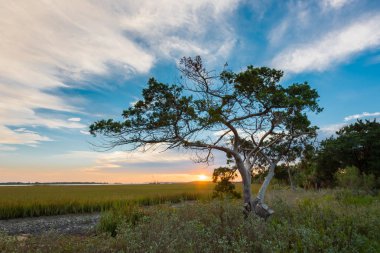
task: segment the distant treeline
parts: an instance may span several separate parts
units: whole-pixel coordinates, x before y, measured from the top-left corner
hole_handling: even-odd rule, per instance
[[[0,182],[0,185],[50,185],[55,184],[59,185],[70,184],[87,184],[85,185],[92,184],[109,184],[105,182],[4,182]]]
[[[278,180],[286,182],[293,186],[297,186],[305,188],[316,188],[333,187],[337,186],[351,188],[360,188],[368,190],[380,189],[380,123],[375,120],[371,121],[369,120],[359,121],[343,127],[336,132],[336,134],[322,141],[314,147],[310,146],[304,149],[303,153],[297,164],[288,164],[284,163],[276,167],[276,173],[274,177]],[[258,171],[254,176],[254,182],[262,182],[267,172],[265,171]]]

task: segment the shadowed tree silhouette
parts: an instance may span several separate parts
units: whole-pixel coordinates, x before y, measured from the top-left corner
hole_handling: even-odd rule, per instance
[[[235,190],[235,186],[232,182],[237,176],[236,169],[238,168],[220,167],[215,169],[214,170],[212,180],[216,184],[214,189],[213,196],[214,198],[221,197],[226,197],[241,198],[241,194]]]

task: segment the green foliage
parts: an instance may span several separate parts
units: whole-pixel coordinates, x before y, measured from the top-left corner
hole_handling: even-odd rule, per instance
[[[339,186],[346,188],[354,189],[358,189],[361,185],[361,181],[360,174],[359,170],[354,166],[350,166],[343,169],[338,170],[335,175],[336,175],[337,182]]]
[[[285,164],[280,164],[282,165],[277,165],[275,169],[275,173],[274,178],[280,181],[284,182],[289,183],[289,179],[288,170],[291,169],[290,166],[289,166]]]
[[[213,193],[213,198],[226,198],[224,197],[231,198],[241,198],[241,194],[235,190],[235,184],[231,181],[237,177],[236,169],[231,168],[227,167],[220,167],[215,169],[214,168],[213,177],[212,175],[213,181],[212,179],[213,183],[216,183]]]
[[[336,172],[335,176],[337,181],[338,186],[349,189],[356,190],[362,189],[363,190],[370,191],[374,189],[376,184],[375,177],[373,174],[367,175],[365,173],[361,174],[360,173],[359,169],[354,166],[350,166],[343,169],[340,169]]]
[[[142,219],[147,216],[146,212],[141,208],[136,205],[132,204],[128,204],[120,207],[115,207],[103,213],[97,228],[99,232],[103,232],[110,233],[112,237],[116,236],[118,227],[122,224],[124,225],[126,224],[134,226]]]
[[[337,200],[345,205],[350,206],[360,206],[364,207],[367,206],[367,207],[379,201],[379,198],[373,195],[368,195],[367,193],[354,191],[347,189],[345,189],[345,190],[337,192],[336,197]]]
[[[293,84],[288,87],[283,87],[278,83],[283,75],[283,71],[262,67],[256,68],[249,65],[246,70],[239,73],[235,73],[227,71],[222,71],[219,76],[222,82],[221,86],[227,91],[219,94],[213,93],[212,89],[221,89],[221,87],[208,87],[209,82],[201,83],[203,78],[212,79],[205,70],[199,57],[194,58],[184,58],[181,62],[184,66],[182,72],[197,84],[189,90],[180,85],[170,85],[159,82],[153,78],[149,79],[147,88],[143,89],[142,93],[143,99],[137,102],[131,107],[122,112],[124,121],[118,122],[111,119],[98,121],[90,126],[90,131],[93,135],[100,134],[110,138],[124,137],[124,142],[111,143],[115,145],[167,143],[177,143],[183,146],[189,145],[186,138],[188,134],[205,130],[220,129],[220,125],[226,126],[226,122],[239,122],[242,126],[257,117],[267,116],[276,117],[277,124],[282,124],[287,127],[300,128],[307,128],[310,124],[304,111],[308,110],[319,113],[322,109],[318,105],[319,96],[315,89],[311,89],[307,83]],[[234,103],[241,103],[241,108],[235,108]],[[256,115],[257,108],[263,111]],[[192,92],[197,96],[185,95]],[[242,112],[243,107],[246,112]]]
[[[377,181],[376,178],[373,174],[366,175],[368,174],[363,173],[361,176],[361,182],[362,180],[361,188],[368,192],[373,191],[371,190],[376,190],[376,187],[380,185],[380,178],[377,178]]]
[[[280,164],[282,165],[277,165],[275,169],[275,173],[274,177],[271,182],[271,184],[288,185],[290,184],[289,180],[288,169],[292,170],[293,169],[288,167],[291,167],[284,164]],[[268,171],[264,168],[256,168],[251,178],[252,178],[252,182],[258,183],[258,184],[263,182],[268,173]]]
[[[365,121],[359,120],[353,124],[343,127],[336,133],[336,137],[331,137],[325,140],[321,144],[320,149],[317,155],[317,162],[318,176],[321,181],[329,182],[331,186],[334,181],[334,175],[340,168],[344,168],[350,166],[354,166],[359,169],[360,173],[368,175],[373,174],[377,180],[380,176],[380,123],[373,121]]]
[[[315,161],[315,157],[316,153],[315,149],[312,145],[308,145],[305,150],[303,150],[302,154],[301,159],[298,163],[294,165],[294,179],[295,185],[305,189],[310,189],[314,188],[314,189],[327,185],[322,185],[319,179],[320,174],[317,170],[317,166]]]
[[[315,189],[319,188],[318,181],[319,183],[318,178],[317,169],[315,163],[301,163],[296,165],[296,172],[294,178],[295,184],[300,187],[306,189]]]
[[[126,218],[127,222],[121,222],[114,238],[109,233],[84,236],[67,236],[51,234],[36,236],[20,242],[17,237],[4,235],[0,235],[0,252],[7,252],[363,252],[374,253],[380,251],[380,235],[378,231],[380,224],[380,196],[356,195],[349,191],[300,191],[294,192],[283,190],[279,190],[268,196],[269,203],[278,210],[267,222],[252,215],[245,220],[242,216],[239,202],[233,201],[214,201],[191,203],[173,207],[166,205],[149,208],[147,216],[140,216],[140,212],[132,208],[127,211],[127,217],[133,217],[138,213],[134,223]]]

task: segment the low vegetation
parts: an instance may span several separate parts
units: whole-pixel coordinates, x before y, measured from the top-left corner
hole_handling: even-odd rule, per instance
[[[268,196],[268,202],[276,209],[276,213],[266,221],[254,215],[250,215],[245,221],[242,215],[241,200],[212,200],[182,203],[175,205],[161,205],[145,208],[129,205],[108,211],[103,217],[102,221],[95,233],[87,236],[74,236],[51,234],[33,237],[23,238],[15,236],[0,236],[0,251],[11,252],[115,252],[380,252],[380,235],[378,231],[380,224],[380,195],[369,195],[346,190],[298,191],[282,190],[272,190]]]

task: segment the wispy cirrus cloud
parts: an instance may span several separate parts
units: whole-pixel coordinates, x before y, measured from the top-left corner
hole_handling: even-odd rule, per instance
[[[68,121],[75,122],[80,122],[81,120],[81,118],[77,117],[73,117],[75,118],[69,118]]]
[[[82,151],[73,151],[66,154],[60,155],[61,156],[73,158],[95,158],[98,164],[125,163],[129,163],[133,164],[135,163],[158,162],[175,162],[187,160],[190,160],[190,156],[176,152],[165,152],[165,155],[163,155],[162,150],[152,150],[143,152],[142,150],[138,150],[134,151],[127,151],[129,152],[121,151],[115,151],[107,153],[102,152]]]
[[[2,126],[0,126],[0,144],[20,144],[35,145],[42,141],[51,141],[51,139],[50,138],[39,134],[39,133],[25,129],[26,128],[21,128],[13,130],[10,129]],[[2,146],[3,149],[14,150],[12,147],[5,145]]]
[[[116,151],[104,153],[105,152],[77,151],[72,151],[65,154],[55,156],[60,159],[81,160],[88,160],[88,166],[86,167],[86,171],[109,171],[113,169],[121,168],[127,171],[130,170],[135,170],[139,167],[139,170],[149,169],[160,170],[160,168],[165,170],[169,167],[176,167],[179,169],[192,163],[190,155],[173,151],[167,151],[163,154],[161,150],[149,150],[145,152],[139,150],[126,152],[122,151]]]
[[[231,0],[220,2],[215,0],[205,1],[186,1],[176,2],[166,0],[158,1],[92,1],[88,0],[78,1],[45,1],[33,2],[25,0],[14,2],[4,2],[0,4],[0,56],[0,116],[1,138],[4,142],[21,144],[38,143],[46,139],[39,134],[24,133],[25,141],[19,138],[20,133],[14,132],[11,126],[62,128],[83,128],[84,125],[75,120],[67,120],[49,115],[49,117],[37,113],[37,109],[45,109],[79,114],[82,110],[62,95],[54,95],[58,89],[68,89],[75,86],[67,84],[66,79],[72,83],[80,83],[95,75],[109,75],[112,69],[118,69],[128,76],[148,72],[159,58],[176,58],[183,55],[196,54],[209,55],[215,57],[227,55],[233,44],[233,31],[224,21],[237,6],[239,0]],[[203,44],[211,42],[211,46],[206,48]]]
[[[310,29],[310,22],[314,17],[314,12],[312,9],[312,2],[292,1],[288,2],[284,1],[282,4],[285,11],[283,13],[284,17],[278,17],[278,20],[274,22],[273,27],[269,31],[267,35],[267,39],[272,47],[278,47],[282,48],[286,45],[289,45],[289,42],[293,42],[298,40],[298,33],[304,34],[304,29]],[[274,4],[278,4],[276,1]]]
[[[380,13],[373,13],[375,14],[365,15],[340,28],[328,32],[315,42],[315,40],[308,43],[291,45],[286,49],[280,52],[272,61],[272,65],[279,68],[295,73],[307,71],[323,71],[335,64],[343,62],[349,59],[349,58],[366,50],[380,47],[380,29],[378,24],[380,23]]]
[[[370,112],[364,112],[360,114],[358,114],[350,115],[344,118],[345,121],[349,121],[362,118],[373,117],[378,117],[380,116],[380,112],[368,113]]]
[[[336,135],[334,134],[341,128],[347,125],[347,123],[335,123],[337,124],[332,124],[323,126],[318,130],[319,134],[319,137],[323,139],[332,135]]]
[[[334,10],[339,9],[350,3],[354,1],[355,0],[321,0],[320,3],[323,9],[326,10],[332,9]]]

